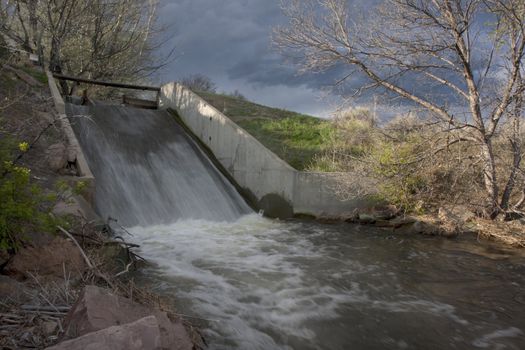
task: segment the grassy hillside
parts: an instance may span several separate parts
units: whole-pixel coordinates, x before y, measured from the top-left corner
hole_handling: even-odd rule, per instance
[[[329,121],[281,109],[273,108],[261,105],[227,95],[199,92],[198,94],[217,109],[221,111],[289,164],[299,170],[304,170],[312,166],[317,156],[323,154],[333,138],[335,130]]]

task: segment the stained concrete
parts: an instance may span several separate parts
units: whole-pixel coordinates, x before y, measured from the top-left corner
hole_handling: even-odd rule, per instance
[[[56,111],[57,111],[61,127],[67,138],[69,151],[75,155],[75,160],[77,168],[79,171],[79,176],[84,177],[91,182],[94,179],[78,141],[76,136],[66,115],[64,101],[58,89],[58,87],[52,73],[46,70],[46,72],[50,89],[53,99]]]
[[[92,204],[94,199],[95,179],[90,169],[78,140],[72,128],[65,111],[65,104],[52,73],[46,69],[46,74],[48,79],[48,83],[59,121],[59,124],[67,139],[68,157],[68,161],[73,161],[78,171],[78,175],[74,180],[83,182],[87,185],[83,195],[88,203]]]

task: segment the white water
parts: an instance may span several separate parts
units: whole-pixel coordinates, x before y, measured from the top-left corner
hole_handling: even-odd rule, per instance
[[[396,349],[487,348],[515,349],[507,345],[518,341],[520,332],[506,333],[501,337],[489,336],[501,328],[472,317],[471,310],[462,310],[463,304],[455,305],[455,299],[442,298],[432,293],[423,293],[410,285],[413,271],[407,276],[393,264],[401,264],[394,259],[402,256],[412,263],[432,280],[441,278],[425,266],[432,258],[433,250],[421,255],[419,248],[405,250],[402,240],[387,240],[371,231],[369,238],[358,233],[359,240],[342,236],[341,227],[324,226],[313,223],[272,221],[254,214],[245,216],[234,222],[214,222],[199,220],[181,220],[173,224],[132,228],[133,240],[141,246],[141,254],[156,265],[146,271],[147,277],[143,280],[163,293],[174,295],[182,314],[205,318],[204,332],[211,344],[210,349]],[[371,243],[376,243],[380,252],[392,255],[389,259],[368,250]],[[516,320],[504,326],[523,330],[525,320]],[[448,334],[445,338],[435,338],[435,334]],[[484,305],[476,305],[474,311],[482,310]],[[445,269],[449,269],[448,263],[444,263]]]
[[[141,250],[145,258],[158,264],[162,275],[188,282],[178,294],[178,298],[186,299],[194,305],[193,312],[211,320],[208,335],[229,342],[240,349],[271,349],[279,347],[271,337],[257,328],[264,327],[277,327],[284,334],[304,339],[315,338],[315,332],[300,326],[303,322],[314,316],[330,317],[334,315],[338,296],[329,288],[320,288],[316,285],[306,285],[304,271],[291,260],[296,259],[315,259],[320,257],[307,240],[295,241],[293,245],[288,245],[288,233],[279,222],[269,220],[254,214],[243,217],[235,222],[213,222],[198,220],[183,220],[171,225],[153,226],[145,228],[136,227],[130,230],[134,235],[134,240],[142,246]]]

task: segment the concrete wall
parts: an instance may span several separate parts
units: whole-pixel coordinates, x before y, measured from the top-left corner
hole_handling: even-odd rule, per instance
[[[251,193],[256,198],[258,207],[264,210],[268,216],[285,217],[294,214],[304,214],[316,216],[338,216],[349,213],[356,208],[366,206],[366,202],[358,199],[351,201],[341,201],[335,194],[337,174],[327,173],[314,173],[297,171],[264,146],[252,136],[223,114],[190,90],[175,82],[162,86],[160,97],[160,108],[171,108],[176,110],[183,121],[198,138],[210,149],[221,164],[233,177],[239,186]]]
[[[85,182],[88,184],[88,188],[86,192],[85,198],[89,203],[93,202],[95,179],[90,169],[76,136],[66,115],[65,110],[65,103],[59,91],[58,86],[51,72],[46,69],[46,74],[48,79],[48,83],[50,90],[58,116],[61,128],[66,136],[68,145],[69,158],[74,158],[77,169],[79,174],[76,180]]]

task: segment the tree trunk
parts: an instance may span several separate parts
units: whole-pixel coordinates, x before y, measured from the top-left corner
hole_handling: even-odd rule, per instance
[[[38,30],[38,20],[36,10],[37,12],[37,1],[35,0],[29,0],[27,3],[28,12],[29,14],[30,34],[32,47],[34,51],[32,51],[38,53],[38,39],[39,35]]]
[[[484,138],[480,147],[481,149],[481,156],[483,163],[483,176],[486,195],[486,201],[484,215],[488,218],[493,219],[500,213],[499,202],[499,190],[497,182],[495,161],[494,156],[492,143],[491,139]]]
[[[54,72],[55,73],[62,73],[61,67],[60,50],[61,43],[60,42],[56,37],[54,37],[51,42],[50,57],[49,67],[50,71]]]
[[[58,38],[54,37],[51,42],[50,59],[49,68],[51,72],[60,74],[62,73],[61,60],[60,50],[61,46],[61,42]],[[64,80],[60,80],[59,83],[61,88],[64,95],[69,95],[69,89],[68,84]]]
[[[513,162],[511,170],[502,198],[500,205],[501,209],[505,211],[510,207],[510,199],[515,186],[517,174],[522,161],[522,150],[520,136],[521,121],[523,108],[523,93],[520,92],[523,85],[523,80],[521,74],[518,72],[517,83],[516,100],[514,104],[514,110],[511,114],[512,128],[512,133],[509,140],[511,145],[513,157]]]
[[[17,3],[16,10],[17,16],[24,35],[24,37],[23,41],[21,45],[23,49],[29,52],[32,52],[32,48],[31,48],[29,35],[25,24],[24,21],[19,3]]]

